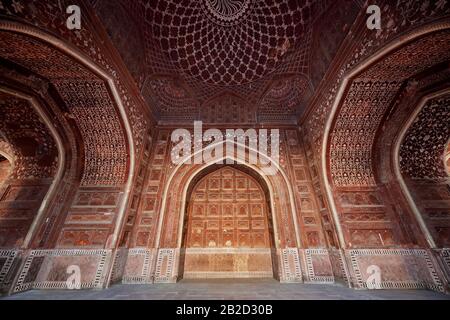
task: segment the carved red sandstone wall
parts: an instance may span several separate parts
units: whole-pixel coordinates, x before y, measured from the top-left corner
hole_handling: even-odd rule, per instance
[[[13,30],[17,32],[1,31],[0,41],[4,42],[0,55],[8,67],[26,74],[25,78],[5,81],[5,84],[20,87],[20,83],[25,83],[29,93],[45,104],[51,105],[55,100],[60,109],[49,108],[51,114],[61,123],[58,129],[62,135],[72,136],[79,145],[73,145],[73,140],[67,140],[67,157],[72,164],[64,168],[63,183],[54,196],[58,201],[50,201],[43,224],[36,229],[35,241],[31,247],[54,247],[57,242],[58,246],[69,247],[103,248],[111,245],[112,235],[118,236],[123,224],[116,213],[128,209],[121,201],[127,179],[132,183],[128,175],[131,163],[139,162],[145,134],[150,131],[148,125],[153,121],[121,60],[110,44],[103,41],[106,37],[93,16],[85,20],[84,28],[78,32],[69,32],[65,25],[65,8],[69,3],[65,1],[54,2],[31,1],[15,4],[1,0],[0,10],[2,14],[1,29]],[[8,275],[5,279],[0,279],[0,287],[9,287],[11,279],[8,274],[22,254],[14,252],[2,252],[13,260],[2,266],[2,274]],[[75,254],[70,251],[40,252],[49,261],[55,260],[58,255],[67,255],[69,258],[62,259],[59,268],[65,271],[64,263],[70,263],[70,254]],[[110,82],[105,81],[105,75],[100,77],[77,59],[83,56],[110,78]],[[101,286],[107,283],[111,260],[106,259],[102,265],[107,273],[97,282]],[[65,53],[48,44],[53,35],[61,38],[61,48],[68,49]],[[28,27],[29,21],[45,30],[52,32],[52,36],[45,33],[39,34],[34,27]],[[120,100],[115,99],[111,93],[111,82],[115,85]],[[82,251],[79,256],[94,255],[100,257],[103,253]],[[119,113],[118,100],[127,116]],[[15,24],[4,17],[11,17],[20,23]],[[89,14],[84,3],[80,3],[85,13]],[[48,283],[53,283],[59,279],[48,279]],[[124,130],[129,120],[130,130]],[[94,269],[87,264],[82,265],[90,270]],[[6,72],[1,74],[10,76],[11,71]],[[29,31],[33,36],[24,36]],[[25,268],[27,274],[32,270]],[[80,181],[83,187],[78,189]],[[33,270],[39,269],[39,263]],[[73,206],[69,208],[73,198]]]
[[[312,151],[315,158],[316,165],[320,168],[320,161],[316,161],[321,154],[320,150],[325,122],[332,104],[336,96],[337,90],[343,77],[356,65],[368,57],[384,43],[386,43],[402,31],[410,30],[414,28],[414,24],[419,22],[423,23],[439,19],[439,18],[448,14],[448,6],[437,8],[437,4],[432,4],[418,8],[413,1],[404,1],[401,5],[397,6],[397,10],[393,10],[391,3],[387,2],[385,6],[381,6],[383,10],[383,14],[386,18],[388,28],[383,28],[381,32],[372,32],[365,28],[360,28],[357,21],[354,26],[354,37],[345,41],[340,52],[341,59],[336,59],[333,67],[329,70],[338,71],[337,73],[331,72],[326,76],[327,81],[323,81],[321,89],[317,92],[327,92],[327,94],[318,96],[318,98],[313,100],[314,110],[308,116],[304,122],[306,131],[306,142],[311,145]],[[351,46],[350,43],[356,44]]]
[[[175,168],[170,159],[170,150],[173,145],[170,141],[170,129],[161,128],[154,143],[154,147],[149,164],[147,176],[141,203],[136,217],[134,230],[131,234],[130,247],[139,247],[129,256],[124,273],[124,278],[126,282],[145,281],[151,281],[151,274],[155,273],[155,281],[173,281],[173,277],[179,277],[178,268],[180,261],[180,250],[176,248],[180,240],[178,232],[183,190],[195,171],[199,169],[200,165],[185,165],[178,170],[172,180],[168,180]],[[327,240],[322,228],[322,221],[320,216],[318,200],[315,195],[313,183],[302,144],[299,139],[297,128],[281,129],[280,167],[286,173],[287,184],[281,176],[267,178],[273,185],[271,190],[276,190],[275,201],[278,241],[280,247],[303,247],[310,248],[327,246]],[[302,278],[301,258],[297,250],[283,249],[275,259],[280,259],[280,277],[285,281],[289,279],[293,280]],[[332,271],[328,269],[328,282]],[[293,212],[297,212],[296,217],[289,214]],[[168,248],[156,250],[150,248]],[[283,208],[290,208],[285,212]],[[157,223],[162,219],[162,224]],[[167,194],[163,193],[167,188]],[[292,201],[289,195],[292,194]]]
[[[163,212],[164,218],[161,239],[161,246],[166,247],[176,246],[179,235],[177,230],[178,222],[181,217],[179,215],[182,204],[183,188],[193,175],[195,171],[202,167],[199,165],[190,165],[177,168],[176,175],[164,185],[168,192],[162,200],[167,202]],[[280,172],[276,175],[266,177],[273,185],[273,190],[284,190],[280,195],[275,198],[275,204],[278,226],[280,229],[278,234],[280,238],[277,240],[281,246],[297,246],[298,241],[294,225],[297,224],[293,210],[286,211],[282,208],[293,208],[292,205],[294,205],[289,196],[290,192],[289,180],[285,179]],[[283,148],[283,154],[282,158],[283,166],[287,166],[285,148]],[[173,168],[170,173],[174,172]]]
[[[210,173],[196,184],[188,202],[187,214],[185,223],[187,228],[184,241],[186,248],[229,247],[248,247],[253,248],[270,247],[271,241],[269,237],[268,208],[265,195],[258,182],[246,174],[232,167],[226,167]]]
[[[418,68],[414,66],[414,61],[399,63],[399,61],[408,61],[407,57],[397,56],[383,72],[390,70],[394,73],[389,76],[389,81],[384,84],[362,80],[360,83],[350,82],[350,93],[344,92],[344,98],[349,97],[355,98],[349,102],[348,112],[344,112],[338,121],[339,113],[335,118],[331,118],[330,113],[342,82],[353,69],[387,43],[399,43],[397,38],[400,34],[413,36],[416,28],[434,21],[439,25],[439,21],[449,14],[449,4],[428,3],[424,7],[413,1],[400,1],[395,10],[389,2],[381,6],[386,25],[380,32],[372,32],[361,26],[365,23],[364,17],[352,27],[351,36],[345,40],[325,78],[317,89],[317,93],[310,104],[311,112],[302,120],[305,144],[312,174],[317,171],[329,174],[328,178],[336,187],[332,189],[331,201],[336,201],[336,210],[340,220],[337,227],[344,225],[344,238],[339,245],[346,246],[353,245],[351,235],[358,231],[356,238],[361,247],[385,245],[390,243],[394,245],[425,245],[423,234],[403,197],[400,186],[394,182],[387,182],[386,172],[380,171],[373,173],[373,168],[378,169],[379,162],[374,163],[373,157],[381,157],[386,165],[391,159],[378,152],[387,153],[385,149],[377,150],[372,154],[373,142],[366,144],[367,132],[375,136],[383,127],[378,125],[387,117],[391,117],[394,102],[400,93],[396,92],[387,98],[387,102],[379,105],[389,111],[386,115],[378,115],[371,106],[364,119],[364,111],[368,102],[364,99],[373,95],[377,104],[380,97],[385,99],[389,87],[404,90],[406,85],[401,88],[395,82],[400,77],[405,77],[404,71],[411,74],[429,67],[433,68],[442,61],[448,61],[448,57],[442,57],[443,48],[448,48],[448,40],[433,42],[423,48],[423,52],[435,52],[422,59]],[[323,139],[327,123],[331,125],[332,130],[340,125],[340,129],[335,136],[335,144],[327,143],[332,148],[323,150]],[[319,200],[327,207],[327,186],[320,178],[316,190]],[[430,87],[435,83],[443,80],[442,73],[436,73],[430,83],[430,77],[422,81]],[[332,169],[322,167],[323,160],[334,165]],[[357,85],[362,95],[352,97],[352,89],[357,93]],[[367,197],[373,193],[377,194],[375,203]],[[349,194],[356,202],[352,205],[346,199]],[[386,87],[377,94],[375,89],[381,85]],[[390,136],[391,141],[386,140],[385,144],[391,145],[394,136]],[[414,57],[422,51],[416,47]],[[370,251],[366,254],[374,256],[375,252]],[[377,73],[376,80],[380,79],[381,74]],[[327,154],[327,158],[323,159],[322,153]],[[353,226],[360,230],[351,231]],[[397,128],[403,123],[398,121]],[[378,180],[381,175],[383,184]],[[362,106],[356,110],[355,105]],[[371,186],[362,188],[363,184]],[[350,265],[349,270],[355,269]],[[428,41],[422,37],[421,41]],[[383,222],[386,218],[389,222]]]
[[[83,247],[91,250],[35,250],[28,256],[21,274],[26,281],[17,284],[15,291],[59,285],[67,265],[79,260],[89,270],[83,282],[85,287],[100,287],[110,280],[121,279],[121,272],[125,281],[173,281],[178,275],[178,265],[182,253],[177,246],[177,232],[173,232],[178,224],[181,188],[196,168],[192,167],[180,171],[168,187],[169,193],[163,198],[169,175],[175,171],[169,157],[171,128],[165,127],[156,132],[151,131],[152,118],[148,116],[139,92],[128,78],[128,73],[104,33],[92,31],[100,24],[88,9],[87,27],[78,32],[67,31],[63,14],[65,1],[54,3],[35,1],[17,5],[1,1],[0,12],[25,22],[32,21],[74,45],[108,73],[117,87],[131,126],[132,140],[125,134],[123,120],[109,94],[106,82],[77,62],[38,40],[2,31],[1,56],[47,79],[48,89],[40,87],[38,96],[44,96],[53,90],[66,113],[66,120],[78,130],[71,129],[88,150],[73,148],[73,157],[82,161],[77,174],[72,172],[66,186],[55,198],[74,190],[70,209],[61,208],[59,202],[53,202],[50,217],[63,220],[50,231],[50,224],[40,229],[38,239],[50,238],[40,244],[44,246]],[[340,250],[329,253],[325,248],[339,245],[322,183],[321,146],[324,124],[340,82],[349,70],[396,36],[421,24],[436,20],[448,14],[449,6],[442,2],[416,6],[414,1],[401,1],[395,11],[388,1],[383,7],[387,27],[378,32],[371,32],[361,26],[359,19],[352,30],[352,37],[345,39],[328,76],[316,87],[318,94],[312,101],[313,111],[309,113],[299,140],[297,128],[282,129],[281,156],[280,164],[287,178],[285,183],[280,177],[271,180],[277,193],[275,202],[280,226],[279,274],[282,281],[333,281],[333,277],[348,278],[360,287],[364,287],[365,268],[372,262],[380,262],[378,256],[389,256],[390,265],[383,265],[385,287],[400,287],[412,279],[417,280],[414,285],[442,290],[429,252],[401,249],[357,251],[347,252],[347,260]],[[449,42],[444,33],[439,36],[422,39],[416,43],[417,47],[399,51],[352,85],[348,107],[334,127],[333,138],[333,180],[338,188],[335,193],[347,244],[360,248],[394,247],[421,244],[420,237],[406,207],[393,201],[400,191],[381,183],[373,159],[372,146],[385,112],[395,100],[397,89],[403,90],[406,78],[449,58],[438,51]],[[140,74],[142,64],[131,64],[129,68],[142,92],[155,99],[148,101],[151,107],[173,120],[193,120],[192,111],[203,105],[192,100],[178,115],[172,107],[195,97],[212,108],[202,114],[208,122],[216,122],[221,105],[229,105],[227,113],[219,119],[229,122],[252,123],[256,102],[260,96],[267,111],[278,108],[277,116],[261,113],[261,119],[287,121],[293,116],[313,83],[318,84],[320,76],[312,76],[313,81],[300,81],[301,74],[310,76],[308,57],[316,57],[310,52],[311,28],[306,28],[304,40],[273,75],[281,75],[279,83],[266,78],[234,88],[233,100],[216,85],[206,86],[196,78],[203,77],[189,68],[186,84],[167,72],[174,70],[168,58],[155,51],[152,40],[148,44],[153,78]],[[135,160],[135,172],[123,222],[116,220],[131,160]],[[0,267],[4,275],[20,253],[8,250],[0,253]],[[314,41],[312,52],[335,52],[340,38],[333,37],[324,44]],[[133,248],[127,251],[96,250],[107,246],[117,227],[121,246]],[[325,72],[331,57],[315,60],[320,66],[318,73]],[[145,14],[137,2],[129,2],[128,6],[141,14]],[[411,51],[426,53],[422,60],[409,57]],[[321,2],[313,11],[319,15],[328,3]],[[418,263],[423,270],[405,270],[409,265]],[[252,96],[250,103],[244,106],[241,97]],[[161,9],[151,9],[157,21]],[[155,96],[159,88],[164,89],[167,95]],[[436,193],[440,199],[446,193],[440,188]],[[126,30],[140,29],[130,22]],[[407,67],[397,68],[398,61],[404,61]],[[356,104],[364,112],[352,113]],[[92,119],[86,105],[96,111]],[[131,143],[135,148],[134,158],[129,152]],[[164,211],[161,205],[163,200],[170,202]],[[349,5],[351,13],[356,14],[355,5]],[[121,52],[127,63],[133,59]],[[98,111],[111,110],[106,116]],[[51,57],[51,64],[41,56]],[[382,82],[383,75],[392,79]],[[123,39],[111,37],[120,44]],[[162,221],[162,229],[158,229],[158,221]],[[186,85],[193,86],[193,95]],[[343,14],[335,11],[330,16]]]
[[[4,51],[4,57],[32,70],[37,73],[52,80],[70,113],[69,117],[76,122],[83,140],[85,161],[83,167],[81,183],[86,189],[78,194],[77,199],[87,194],[94,197],[117,197],[120,187],[125,181],[127,172],[126,153],[126,144],[124,134],[111,135],[111,133],[123,130],[104,83],[82,67],[60,53],[34,40],[13,33],[3,33],[2,41],[11,41],[16,47],[13,55]],[[115,212],[118,203],[117,199],[104,203],[97,199],[89,204],[93,205],[79,214],[84,215],[84,220],[76,217],[72,219],[73,211],[70,210],[67,222],[68,226],[63,229],[59,242],[64,246],[84,246],[88,245],[103,246],[111,229],[105,228],[81,230],[73,229],[73,223],[85,223],[89,213],[95,214],[91,221],[95,224],[97,219],[95,213],[104,216],[104,211],[114,214],[106,208],[98,210],[95,206],[110,205]],[[120,185],[115,189],[110,190],[106,188],[99,194],[90,192],[89,186],[98,185]],[[50,61],[40,64],[34,62],[38,56],[54,56],[50,66]],[[77,211],[79,203],[75,201],[73,210]],[[95,239],[89,239],[89,233],[91,233]],[[88,77],[89,81],[82,79]],[[82,227],[86,229],[86,225]]]
[[[77,62],[55,50],[33,39],[4,33],[1,39],[17,47],[13,51],[3,50],[4,57],[51,80],[68,109],[68,117],[76,123],[83,139],[84,157],[82,180],[83,189],[79,190],[72,208],[69,212],[64,229],[60,234],[59,245],[65,247],[81,246],[94,247],[103,247],[112,233],[120,202],[123,198],[120,194],[127,178],[129,163],[127,159],[129,155],[125,130],[116,106],[104,82]],[[67,33],[64,15],[55,15],[56,21],[52,24],[45,18],[62,8],[61,3],[42,7],[40,3],[28,3],[17,7],[6,5],[1,8],[8,15],[17,15],[25,21],[32,20],[59,33],[88,54],[116,79],[119,94],[132,122],[133,143],[137,154],[141,149],[146,123],[142,112],[137,112],[138,106],[142,102],[137,95],[130,96],[129,83],[125,89],[123,84],[124,73],[113,54],[108,53],[104,56],[102,52],[107,52],[103,45],[98,46],[100,33],[94,23],[80,31],[76,37],[74,33]],[[39,56],[48,58],[37,63]],[[92,32],[91,25],[96,31]],[[95,187],[99,185],[109,187]],[[116,66],[120,72],[115,71]]]

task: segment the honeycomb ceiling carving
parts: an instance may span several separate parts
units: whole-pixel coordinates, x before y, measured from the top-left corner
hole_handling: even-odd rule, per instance
[[[173,1],[153,1],[149,3],[152,34],[173,63],[190,76],[207,83],[221,86],[239,85],[257,80],[275,69],[282,60],[284,54],[301,39],[298,35],[302,34],[311,17],[305,12],[311,9],[311,5],[307,2],[302,6],[294,4],[278,3],[272,1],[203,0],[199,1],[182,1],[177,4]]]
[[[445,180],[449,178],[448,174],[446,170],[445,159],[446,148],[450,135],[450,94],[443,97],[429,101],[422,109],[407,132],[400,149],[400,166],[403,174],[414,179]]]
[[[255,121],[291,121],[296,119],[306,106],[305,97],[310,97],[312,89],[310,63],[311,52],[317,54],[324,50],[326,54],[318,57],[324,66],[329,64],[342,38],[326,39],[327,43],[312,42],[314,29],[324,32],[329,31],[322,21],[326,21],[327,17],[339,18],[333,28],[348,30],[348,26],[353,23],[360,7],[352,1],[346,2],[339,12],[330,0],[311,1],[233,0],[191,0],[119,1],[119,5],[112,6],[103,0],[92,1],[95,10],[137,82],[147,102],[159,120],[174,121],[200,119],[209,100],[229,92],[245,101],[249,110],[257,110]],[[277,97],[282,102],[270,105],[271,109],[267,113],[267,95],[274,87],[279,86],[282,78],[293,83],[287,84],[295,93],[288,92],[284,97]],[[134,42],[145,41],[143,45],[133,44],[133,48],[137,48],[134,60],[130,59],[124,39]],[[123,18],[111,20],[111,16]],[[162,88],[162,83],[169,88]]]

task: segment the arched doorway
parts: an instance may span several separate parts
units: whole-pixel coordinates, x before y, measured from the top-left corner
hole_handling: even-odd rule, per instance
[[[180,265],[182,277],[186,279],[213,278],[273,278],[276,258],[272,258],[272,249],[275,248],[273,233],[273,227],[270,210],[268,189],[264,182],[252,171],[242,166],[234,165],[216,165],[206,169],[194,179],[189,187],[186,208],[182,247],[184,252]]]

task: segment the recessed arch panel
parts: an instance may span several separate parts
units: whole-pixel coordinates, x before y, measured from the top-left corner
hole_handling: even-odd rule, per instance
[[[183,259],[180,263],[180,268],[184,268],[182,273],[184,278],[236,278],[240,277],[255,278],[272,278],[274,274],[273,263],[276,263],[276,256],[272,258],[272,250],[276,247],[273,238],[273,225],[270,212],[269,191],[266,185],[256,173],[241,165],[213,165],[198,173],[189,186],[188,192],[182,245]]]

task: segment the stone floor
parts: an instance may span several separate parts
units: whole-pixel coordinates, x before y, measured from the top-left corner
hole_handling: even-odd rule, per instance
[[[175,284],[131,285],[118,284],[104,290],[82,290],[78,291],[60,290],[34,290],[3,298],[9,300],[78,300],[82,299],[93,300],[108,300],[115,299],[124,300],[128,299],[139,300],[205,300],[209,299],[220,300],[263,300],[267,299],[272,300],[379,300],[387,299],[392,300],[450,300],[450,296],[426,290],[354,290],[338,284],[334,285],[302,284],[281,284],[273,280],[224,280],[192,281],[185,280]]]

